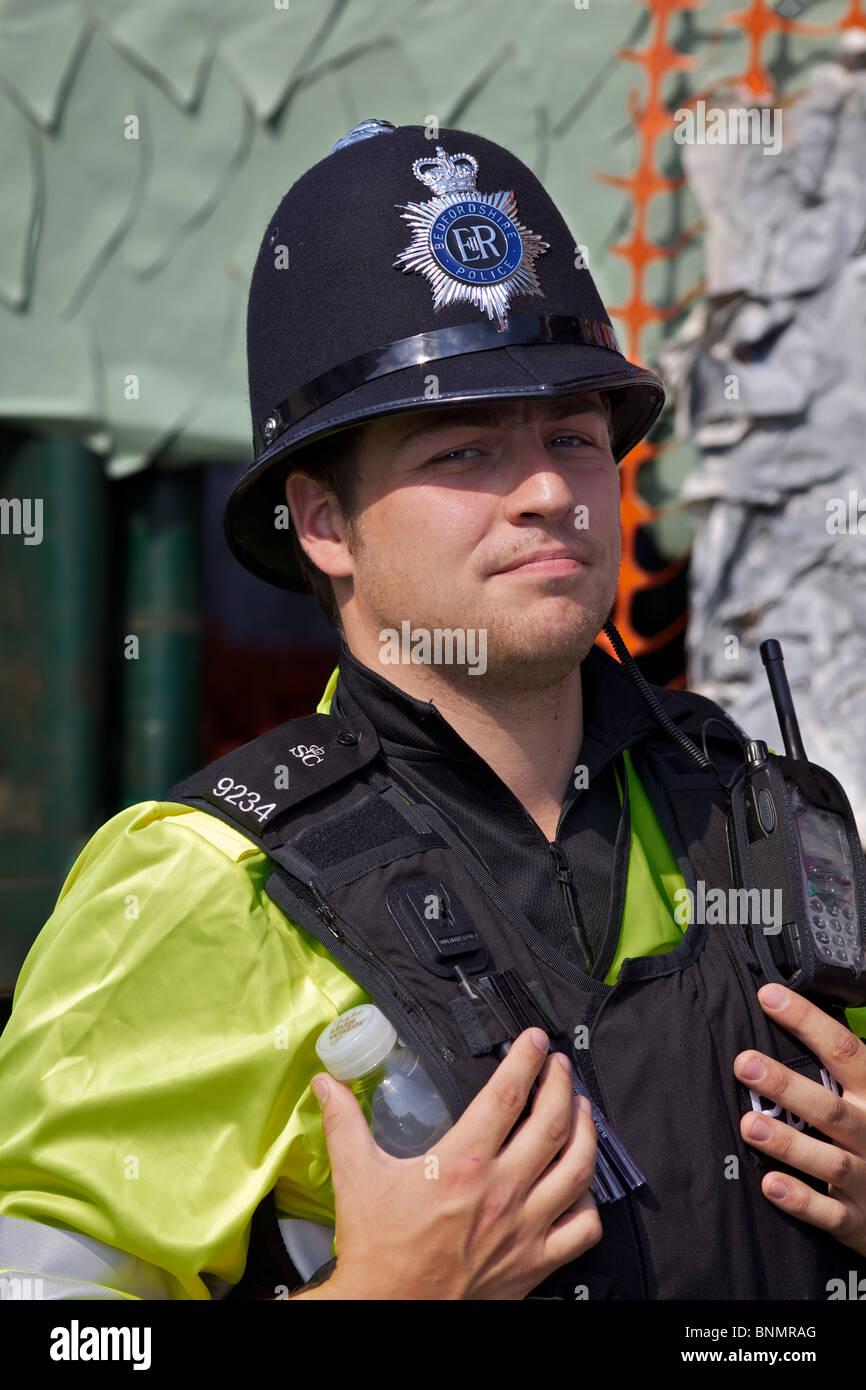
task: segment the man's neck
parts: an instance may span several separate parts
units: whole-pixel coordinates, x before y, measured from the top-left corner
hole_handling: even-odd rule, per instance
[[[428,695],[449,724],[486,761],[544,831],[549,841],[554,839],[563,802],[571,785],[583,735],[582,689],[579,666],[563,684],[545,691],[471,700],[460,690],[444,684],[436,695]]]
[[[552,841],[555,837],[560,811],[570,789],[583,738],[583,702],[580,664],[574,667],[562,680],[538,689],[506,689],[489,681],[487,675],[474,677],[463,674],[463,679],[444,679],[442,670],[434,665],[393,664],[383,667],[365,652],[352,652],[356,659],[411,697],[432,704],[451,727],[496,773]]]

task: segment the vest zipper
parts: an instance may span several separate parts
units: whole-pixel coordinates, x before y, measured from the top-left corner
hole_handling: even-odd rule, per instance
[[[558,881],[562,886],[572,924],[574,938],[582,961],[582,973],[592,980],[593,956],[585,936],[585,931],[574,890],[572,873],[558,839],[548,843],[544,837],[548,850],[553,855]],[[402,770],[398,772],[386,763],[388,776],[396,785],[402,779],[420,799],[414,803],[410,802],[416,809],[418,805],[431,806],[456,834],[459,845],[464,846],[465,842],[461,833],[452,820],[421,791]],[[520,800],[508,789],[509,793],[535,831],[540,834],[545,834]],[[472,847],[471,852],[476,863],[480,863],[491,881],[493,877],[491,870],[479,852]],[[557,825],[557,836],[562,821],[572,802],[568,800],[561,809]],[[520,932],[519,926],[512,916],[508,914],[510,923]],[[619,756],[617,751],[611,758]],[[497,903],[502,908],[497,897]]]
[[[500,911],[533,955],[537,956],[562,977],[578,985],[589,993],[605,998],[611,989],[582,970],[575,971],[581,976],[578,981],[565,971],[562,965],[551,959],[538,938],[534,946],[527,938],[525,931],[526,922],[515,909],[479,856],[468,849],[461,838],[453,834],[436,807],[427,801],[413,804],[413,808],[445,841],[469,870],[475,881]],[[565,961],[566,969],[572,963]]]
[[[583,958],[585,973],[591,974],[593,963],[591,951],[585,937],[575,897],[572,872],[561,846],[558,841],[548,842],[547,847],[553,858],[556,870],[557,881],[561,884],[571,919],[574,937]]]
[[[397,979],[387,967],[364,947],[352,940],[346,933],[346,924],[337,916],[314,884],[309,885],[319,904],[314,913],[347,951],[364,963],[360,970],[353,967],[351,973],[374,997],[383,993],[379,981],[386,980],[390,991],[400,1004],[404,1012],[419,1019],[433,1043],[433,1048],[417,1027],[410,1029],[410,1041],[418,1049],[432,1076],[446,1093],[455,1123],[464,1109],[462,1099],[448,1069],[455,1059],[455,1054],[447,1044],[423,1006],[404,992]]]

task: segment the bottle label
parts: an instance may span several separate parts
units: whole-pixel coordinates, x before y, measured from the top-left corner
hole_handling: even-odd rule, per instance
[[[367,1013],[361,1014],[353,1009],[347,1014],[336,1019],[329,1030],[329,1041],[334,1042],[349,1032],[363,1026],[367,1021]]]

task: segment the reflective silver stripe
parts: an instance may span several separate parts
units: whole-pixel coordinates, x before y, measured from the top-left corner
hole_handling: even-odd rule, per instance
[[[116,1300],[125,1301],[122,1294],[99,1285],[59,1279],[17,1270],[9,1270],[0,1275],[0,1300],[11,1301],[51,1301],[72,1299],[89,1301],[102,1300]]]
[[[289,1256],[304,1281],[309,1280],[316,1271],[331,1259],[331,1247],[335,1228],[306,1219],[282,1217],[277,1220]]]
[[[178,1297],[177,1284],[166,1272],[139,1258],[85,1235],[33,1221],[0,1214],[0,1275],[23,1278],[36,1278],[64,1280],[77,1287],[83,1284],[106,1286],[145,1300],[166,1300]],[[86,1295],[55,1293],[52,1297],[81,1297]],[[107,1287],[97,1297],[114,1297]]]

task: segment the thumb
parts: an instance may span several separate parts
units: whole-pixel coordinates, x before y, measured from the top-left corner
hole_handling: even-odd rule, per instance
[[[317,1073],[312,1079],[311,1086],[321,1106],[323,1119],[323,1129],[334,1179],[350,1159],[357,1161],[360,1149],[376,1147],[360,1104],[350,1088],[327,1073]]]

